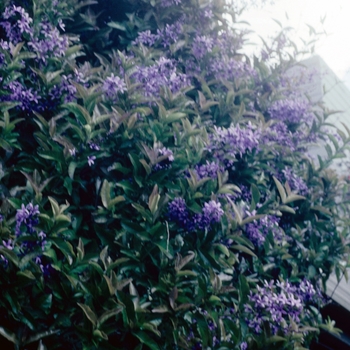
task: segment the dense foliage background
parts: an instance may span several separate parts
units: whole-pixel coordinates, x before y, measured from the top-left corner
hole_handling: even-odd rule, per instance
[[[273,40],[267,40],[260,56],[250,60],[243,50],[248,27],[238,23],[238,7],[221,0],[111,0],[97,1],[20,0],[2,2],[0,26],[0,180],[1,189],[0,334],[11,349],[306,349],[321,327],[332,329],[333,324],[321,319],[320,308],[324,303],[325,282],[333,270],[339,278],[345,271],[345,258],[348,251],[348,224],[347,179],[340,179],[329,167],[333,159],[344,156],[350,137],[326,124],[329,113],[321,104],[312,105],[303,86],[319,73],[310,72],[298,63],[302,55],[289,40],[284,28]],[[325,145],[328,157],[315,159],[307,152],[311,145],[319,142]]]

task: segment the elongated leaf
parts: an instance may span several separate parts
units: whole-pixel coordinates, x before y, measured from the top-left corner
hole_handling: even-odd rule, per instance
[[[70,102],[63,105],[62,106],[67,109],[72,113],[75,115],[82,125],[91,124],[92,122],[91,117],[87,110],[83,107],[77,104],[77,103]]]
[[[110,186],[107,180],[104,180],[103,183],[101,190],[101,198],[103,206],[107,209],[109,208],[109,204],[111,199],[110,194]]]
[[[2,255],[7,259],[13,263],[14,265],[18,266],[19,262],[18,256],[11,250],[10,250],[6,248],[0,248],[0,255]]]
[[[17,343],[17,341],[15,333],[13,333],[9,331],[2,327],[0,327],[0,335],[1,335],[5,338],[11,342],[15,344]]]
[[[138,332],[133,332],[133,333],[142,343],[146,345],[152,350],[160,350],[160,349],[156,341],[151,338],[146,332],[142,331],[136,331]]]
[[[283,203],[285,203],[285,201],[287,197],[286,192],[283,186],[277,178],[273,176],[273,178],[279,192],[282,202]]]
[[[256,257],[256,254],[253,252],[248,248],[242,245],[234,245],[230,247],[232,248],[248,254],[252,256]]]
[[[93,325],[94,326],[98,325],[97,324],[97,317],[96,315],[89,306],[84,304],[78,303],[77,303],[79,307],[83,310],[86,316],[90,321]]]
[[[122,308],[120,307],[109,310],[108,310],[101,315],[97,320],[97,326],[98,328],[106,321],[110,318],[118,314],[122,311]]]

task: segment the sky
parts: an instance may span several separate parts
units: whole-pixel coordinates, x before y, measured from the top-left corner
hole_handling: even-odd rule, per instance
[[[350,87],[350,0],[274,0],[274,5],[268,4],[259,9],[253,8],[245,11],[239,19],[249,21],[252,29],[260,35],[265,38],[279,30],[279,26],[274,22],[272,18],[276,19],[284,25],[294,27],[293,40],[300,42],[298,38],[301,37],[307,40],[309,37],[309,29],[306,24],[310,25],[318,32],[326,32],[315,46],[315,53],[319,54],[336,74],[342,80]],[[260,39],[252,37],[250,41],[258,43]],[[322,25],[321,20],[325,16],[324,22]],[[287,13],[289,19],[285,18]]]

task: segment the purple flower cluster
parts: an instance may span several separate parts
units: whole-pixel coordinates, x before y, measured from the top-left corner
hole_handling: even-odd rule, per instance
[[[202,36],[198,35],[197,35],[194,40],[192,46],[192,52],[193,54],[196,58],[198,60],[204,57],[206,54],[211,52],[213,48],[214,44],[214,42],[213,38],[203,35]]]
[[[108,99],[112,100],[116,100],[118,96],[118,94],[123,93],[127,90],[125,82],[120,78],[112,73],[111,76],[107,77],[102,86],[102,90],[105,94]]]
[[[45,21],[40,23],[40,32],[38,36],[33,36],[31,40],[28,44],[31,49],[36,53],[38,61],[45,63],[48,58],[53,57],[63,57],[69,45],[68,35],[61,35],[58,29],[48,22]]]
[[[307,195],[309,191],[309,190],[304,180],[300,177],[296,175],[290,167],[286,167],[283,171],[282,169],[283,177],[282,175],[284,181],[287,181],[292,191],[297,193],[301,195]]]
[[[44,276],[44,277],[48,277],[52,274],[54,270],[51,264],[45,263],[43,261],[42,257],[39,257],[39,256],[35,258],[35,262],[40,268]]]
[[[240,345],[240,350],[247,350],[248,347],[247,342],[242,342]]]
[[[275,334],[280,331],[286,334],[291,330],[289,324],[290,316],[295,323],[299,323],[302,314],[307,312],[304,309],[306,303],[312,301],[316,296],[316,290],[309,281],[305,280],[298,285],[293,285],[288,282],[278,282],[275,284],[273,280],[269,283],[265,282],[263,287],[257,286],[257,292],[250,292],[249,301],[244,307],[246,321],[249,327],[257,333],[261,333],[264,322],[268,323],[273,334]]]
[[[243,31],[240,33],[234,33],[230,31],[223,30],[220,34],[216,39],[216,43],[215,45],[219,48],[221,53],[222,52],[228,55],[234,55],[238,50],[242,48],[243,44],[243,35],[246,33]]]
[[[32,30],[30,26],[32,22],[32,18],[30,18],[28,14],[22,7],[13,5],[13,6],[6,7],[4,13],[3,11],[2,17],[6,21],[1,21],[0,24],[4,29],[7,37],[10,42],[15,45],[22,41],[22,36],[25,32],[30,35],[32,34]]]
[[[211,339],[212,346],[214,348],[220,345],[220,337],[218,334],[218,326],[209,315],[207,311],[202,309],[203,308],[198,308],[197,311],[202,319],[203,315],[206,320],[208,330],[208,334]],[[192,318],[192,325],[187,336],[187,342],[192,345],[191,349],[194,350],[200,349],[204,349],[202,341],[200,338],[199,332],[196,331],[196,326],[198,323],[197,318]],[[193,317],[199,317],[197,315],[193,315]],[[204,348],[207,349],[207,347]]]
[[[231,166],[238,155],[242,156],[244,154],[258,148],[260,135],[260,130],[255,128],[251,123],[247,123],[246,127],[242,128],[238,125],[231,125],[229,128],[215,127],[215,132],[211,135],[210,144],[207,149],[212,153],[214,157],[227,166]]]
[[[164,28],[161,30],[158,29],[157,32],[158,38],[161,38],[161,42],[164,47],[168,47],[172,44],[178,41],[178,39],[180,35],[183,31],[183,23],[182,19],[181,19],[171,24],[166,24]]]
[[[17,239],[21,237],[21,243],[20,250],[23,254],[27,254],[34,250],[36,247],[40,246],[43,251],[46,243],[45,239],[47,235],[41,231],[38,233],[35,227],[39,222],[38,216],[40,213],[38,205],[33,206],[30,202],[26,207],[23,203],[20,210],[18,208],[16,215],[16,222],[15,233]],[[24,241],[23,237],[27,238]]]
[[[26,206],[22,203],[21,209],[18,209],[16,215],[16,225],[15,232],[17,237],[19,237],[22,233],[21,229],[24,225],[26,227],[26,231],[30,234],[32,234],[36,231],[34,227],[39,223],[38,216],[40,213],[38,205],[33,206],[33,205],[34,204],[30,203]]]
[[[168,47],[174,43],[178,41],[180,35],[183,31],[182,25],[184,20],[180,19],[172,24],[167,23],[163,29],[157,29],[157,34],[152,34],[150,30],[143,31],[138,33],[138,37],[133,41],[133,45],[141,44],[152,47],[159,39],[163,47]]]
[[[174,160],[175,159],[172,150],[169,149],[165,147],[164,147],[157,149],[158,155],[158,163],[153,166],[153,170],[158,171],[158,170],[167,169],[171,167],[171,164]]]
[[[272,233],[273,237],[276,242],[281,242],[283,238],[283,232],[279,225],[280,218],[273,215],[268,215],[264,217],[254,221],[245,225],[245,231],[248,237],[254,245],[258,246],[262,245],[265,241],[267,234]],[[247,212],[249,217],[250,216],[256,213],[251,213]]]
[[[252,198],[251,192],[249,187],[244,185],[239,185],[239,187],[241,191],[241,193],[235,193],[234,195],[230,195],[230,197],[233,201],[237,201],[241,200],[247,203],[250,203]]]
[[[207,161],[206,164],[196,166],[195,169],[196,174],[199,180],[208,177],[214,179],[218,178],[217,177],[217,173],[219,172],[223,172],[224,170],[224,168],[215,162],[211,162]]]
[[[142,44],[148,46],[153,46],[158,39],[159,37],[160,36],[156,34],[152,34],[150,30],[146,30],[138,33],[138,37],[132,42],[133,45]]]
[[[170,221],[172,221],[176,223],[181,227],[186,230],[190,227],[192,227],[192,221],[184,199],[180,197],[178,197],[171,201],[168,205],[168,216]]]
[[[161,0],[161,6],[165,8],[170,7],[174,5],[176,5],[176,6],[180,4],[181,4],[181,0]]]
[[[257,79],[257,74],[254,68],[250,67],[248,64],[233,57],[229,57],[228,55],[218,55],[211,59],[208,69],[208,75],[209,77],[213,75],[215,79],[235,80],[239,79],[243,81],[252,80]]]
[[[265,129],[262,134],[262,142],[268,149],[272,151],[272,153],[278,154],[288,152],[294,152],[302,142],[303,137],[298,137],[298,133],[292,133],[284,122],[278,122]],[[277,144],[277,148],[273,147]]]
[[[69,76],[63,75],[61,77],[61,82],[58,84],[53,86],[50,90],[48,94],[48,101],[47,106],[42,105],[42,109],[46,109],[50,106],[51,107],[56,107],[61,101],[62,96],[64,96],[64,103],[66,103],[74,101],[76,97],[76,88],[72,83],[74,80],[71,74],[67,75]]]
[[[203,230],[207,230],[208,229],[213,225],[220,222],[221,218],[224,214],[224,212],[222,208],[221,207],[221,203],[212,200],[207,203],[205,203],[201,213],[194,216],[195,227]]]
[[[313,119],[311,113],[309,112],[310,108],[310,105],[308,101],[299,99],[284,99],[276,101],[268,108],[268,112],[272,119],[278,120],[283,122],[288,125],[293,124],[298,124],[302,122],[306,122],[310,125]]]
[[[39,110],[38,99],[39,101],[40,97],[37,92],[36,92],[31,88],[27,88],[23,86],[19,81],[13,81],[4,87],[8,90],[9,94],[5,95],[0,98],[1,101],[11,101],[20,103],[18,107],[22,109],[27,111],[34,110]]]
[[[187,76],[185,74],[177,72],[176,67],[173,61],[164,57],[159,58],[153,65],[144,67],[145,66],[139,66],[133,76],[137,82],[141,83],[143,90],[144,95],[147,97],[155,97],[159,96],[160,89],[162,86],[166,86],[170,88],[171,92],[175,93],[181,89],[189,84]]]
[[[187,231],[192,232],[198,230],[206,230],[210,229],[213,225],[220,222],[221,218],[224,214],[223,210],[220,203],[213,200],[205,203],[201,213],[191,215],[189,211],[183,198],[178,197],[168,204],[168,216],[170,220],[175,222],[181,227]]]

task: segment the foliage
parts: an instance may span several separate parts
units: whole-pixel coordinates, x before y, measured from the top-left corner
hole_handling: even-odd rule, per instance
[[[325,302],[322,292],[331,272],[343,274],[348,228],[344,220],[348,212],[347,183],[328,168],[332,160],[343,156],[349,144],[350,132],[323,133],[329,112],[311,103],[301,86],[311,78],[306,69],[291,76],[290,69],[298,64],[298,52],[291,56],[289,42],[281,33],[272,44],[267,43],[263,55],[251,61],[244,53],[245,30],[238,29],[235,11],[223,1],[140,0],[120,1],[36,0],[32,3],[23,0],[4,4],[1,18],[0,67],[0,97],[1,261],[0,334],[17,349],[242,349],[306,349],[319,330],[333,323],[324,324],[318,308]],[[307,152],[311,144],[326,140],[327,157],[316,160]]]

